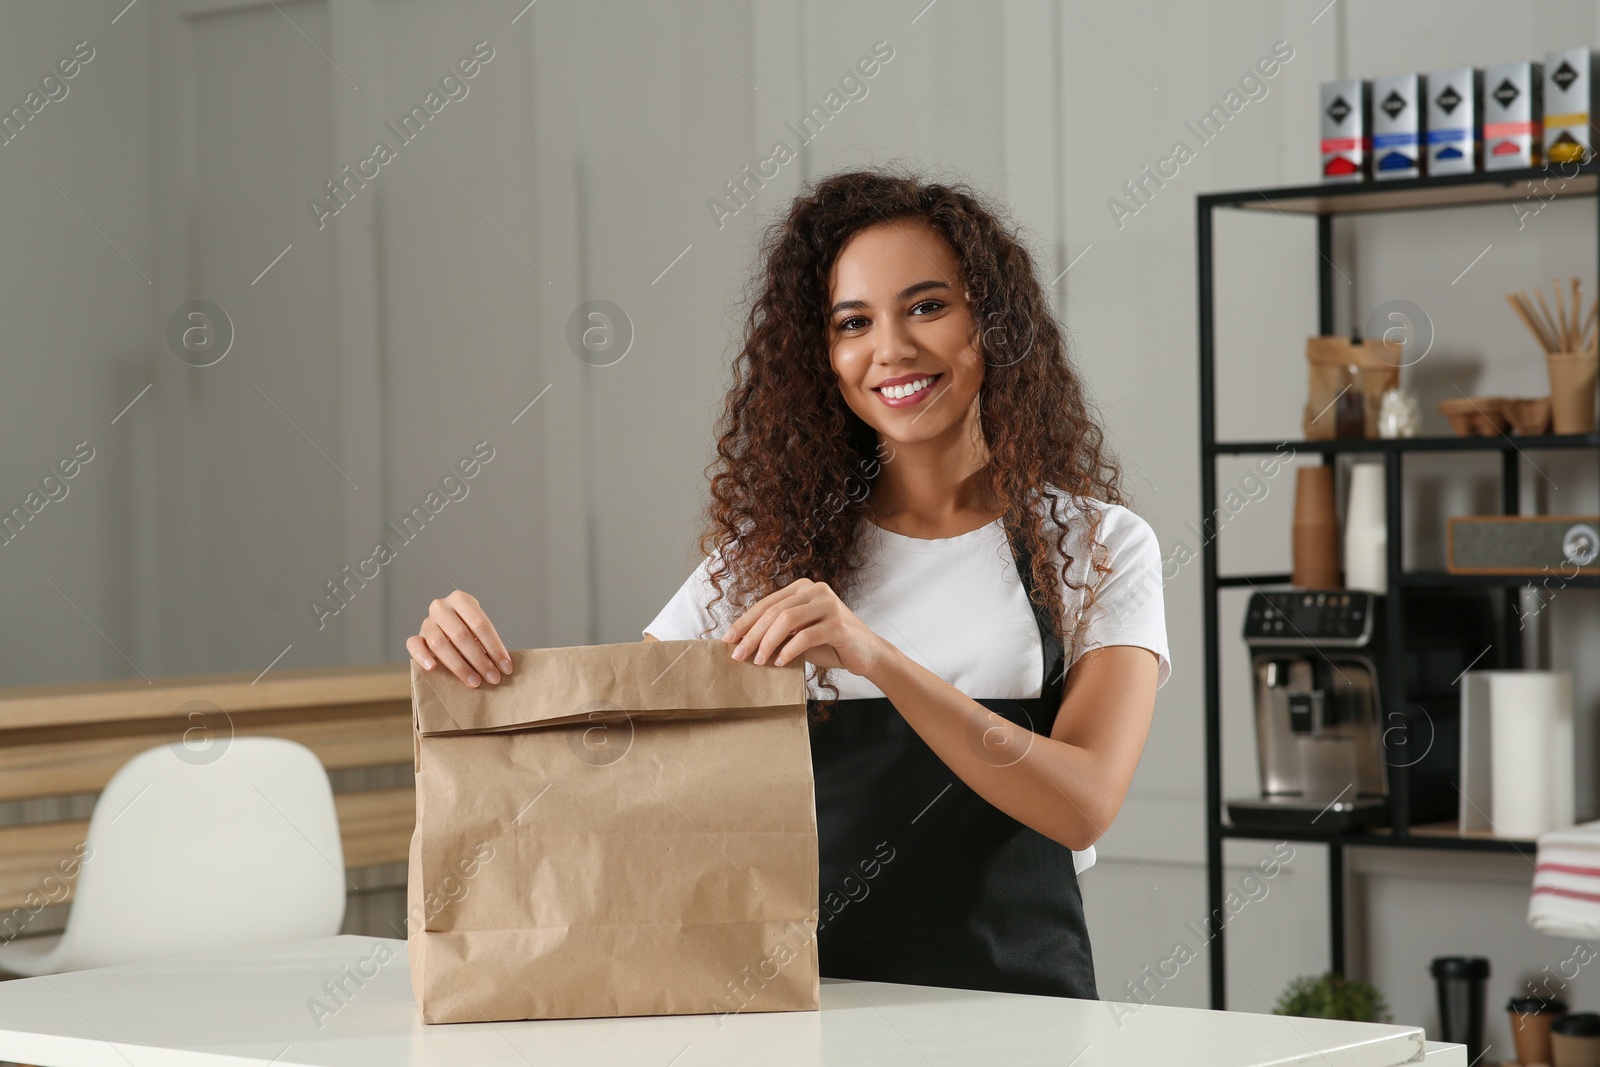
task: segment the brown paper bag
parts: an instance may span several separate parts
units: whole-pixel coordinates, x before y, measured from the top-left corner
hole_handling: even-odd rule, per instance
[[[819,1009],[818,850],[802,662],[779,667],[734,660],[724,641],[700,639],[512,651],[514,671],[496,686],[468,687],[447,673],[412,667],[417,815],[408,870],[408,955],[415,997],[424,1023]]]
[[[1306,358],[1308,365],[1308,398],[1302,415],[1302,429],[1306,440],[1331,440],[1337,436],[1338,401],[1347,389],[1361,400],[1364,438],[1377,438],[1377,417],[1383,391],[1398,387],[1403,348],[1399,342],[1367,338],[1358,343],[1341,336],[1321,336],[1307,338]]]

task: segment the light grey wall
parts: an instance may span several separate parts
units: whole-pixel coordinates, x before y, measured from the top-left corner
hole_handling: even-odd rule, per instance
[[[14,608],[0,648],[0,676],[13,683],[134,676],[133,668],[84,619],[112,628],[116,642],[131,653],[127,621],[134,592],[127,516],[142,504],[133,483],[130,419],[111,422],[142,387],[152,252],[149,115],[145,90],[150,74],[143,18],[90,17],[59,5],[29,4],[8,8],[0,44],[4,111],[18,106],[80,41],[87,41],[94,55],[66,85],[66,96],[47,103],[0,152],[0,181],[8,193],[0,271],[0,361],[5,383],[0,389],[0,511],[27,506],[28,494],[67,494],[44,505],[0,551],[0,596]],[[82,441],[93,458],[70,480],[40,486]]]
[[[286,259],[243,299],[253,322],[284,325],[330,315],[334,345],[318,359],[265,342],[210,374],[174,363],[159,334],[173,300],[188,297],[192,211],[228,205],[228,187],[174,193],[173,176],[248,174],[247,159],[204,167],[173,149],[214,131],[180,108],[173,3],[143,2],[126,12],[14,4],[0,39],[0,91],[16,97],[79,38],[94,41],[98,57],[0,158],[11,191],[0,301],[7,330],[0,501],[15,501],[79,439],[94,441],[98,456],[0,559],[11,615],[0,666],[7,684],[134,676],[124,652],[147,674],[259,669],[287,643],[283,667],[397,658],[430,599],[457,584],[480,595],[514,647],[632,640],[690,570],[706,463],[758,233],[806,179],[843,166],[904,158],[995,192],[1011,206],[1056,293],[1077,360],[1164,552],[1199,547],[1194,204],[1198,192],[1315,181],[1317,83],[1331,77],[1503,59],[1597,39],[1595,3],[1292,2],[1116,4],[1100,0],[854,5],[839,0],[538,3],[513,21],[516,4],[318,1],[280,6],[363,84],[359,97],[324,63],[260,73],[262,93],[332,100],[332,125],[249,127],[268,146],[305,153],[331,176],[479,38],[498,50],[468,96],[393,163],[344,218],[319,288],[316,260]],[[1191,562],[1164,589],[1174,669],[1131,794],[1084,882],[1102,996],[1119,999],[1184,944],[1198,954],[1153,993],[1162,1003],[1205,1004],[1202,727],[1200,575]],[[1592,205],[1557,204],[1519,231],[1509,210],[1482,208],[1356,223],[1340,234],[1344,322],[1395,296],[1427,308],[1439,338],[1417,381],[1428,419],[1444,388],[1539,393],[1535,355],[1500,295],[1570,271],[1593,277]],[[1389,853],[1352,856],[1354,889],[1370,918],[1354,925],[1355,954],[1407,1021],[1433,1022],[1430,956],[1471,951],[1492,956],[1490,1040],[1506,1047],[1500,1006],[1523,978],[1567,960],[1573,946],[1526,928],[1526,859]],[[1218,222],[1219,434],[1266,439],[1297,438],[1305,337],[1316,329],[1314,227],[1303,219],[1239,214]],[[1230,1005],[1261,1012],[1291,976],[1326,966],[1326,869],[1320,849],[1305,845],[1229,927]],[[310,631],[305,602],[481,438],[497,453],[470,489],[325,631]],[[895,57],[749,205],[719,227],[707,203],[750,166],[880,38]],[[1224,571],[1287,569],[1292,474],[1285,472],[1220,537]],[[1223,597],[1226,792],[1255,791],[1243,650],[1233,638],[1244,599]],[[567,349],[567,320],[582,302],[600,298],[625,309],[635,338],[621,363],[587,367]],[[1209,144],[1186,129],[1281,40],[1295,55]],[[1533,456],[1559,491],[1525,468],[1530,506],[1595,511],[1593,469]],[[1548,612],[1551,663],[1570,664],[1596,640],[1592,592],[1565,594]],[[1182,138],[1196,155],[1119,226],[1107,203]],[[340,464],[360,467],[359,492],[343,484],[248,391],[262,382]],[[1440,510],[1463,513],[1494,497],[1489,471],[1440,497]],[[1415,514],[1408,559],[1437,562],[1440,515]],[[308,191],[287,180],[252,209],[301,219]],[[1237,886],[1270,844],[1230,844],[1227,884]],[[305,44],[268,8],[257,30],[277,50]],[[1581,748],[1595,747],[1593,678],[1582,691]],[[149,381],[156,387],[113,428],[109,420]],[[1567,992],[1582,1007],[1593,983],[1582,973]],[[1587,761],[1579,779],[1592,814],[1596,784]],[[158,263],[148,285],[108,243],[137,264]],[[1417,465],[1417,495],[1444,476]],[[1245,467],[1223,463],[1218,485],[1232,485]]]

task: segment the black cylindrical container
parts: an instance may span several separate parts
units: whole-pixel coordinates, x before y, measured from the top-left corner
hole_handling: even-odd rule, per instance
[[[1432,959],[1430,969],[1436,983],[1442,1041],[1466,1045],[1468,1063],[1476,1063],[1484,1049],[1485,994],[1490,967],[1488,958],[1475,956],[1443,956]]]

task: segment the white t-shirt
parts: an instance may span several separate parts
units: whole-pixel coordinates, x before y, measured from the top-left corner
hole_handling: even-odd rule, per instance
[[[1015,560],[1000,520],[952,538],[912,538],[865,522],[865,562],[844,602],[875,633],[961,692],[976,699],[1040,697],[1044,665],[1038,625],[1016,571]],[[1097,578],[1095,609],[1081,619],[1082,591],[1060,584],[1068,621],[1078,618],[1080,640],[1072,661],[1090,648],[1122,644],[1149,648],[1158,655],[1158,689],[1172,673],[1166,637],[1159,544],[1149,524],[1129,508],[1092,500],[1101,515],[1098,550],[1112,571]],[[705,606],[715,595],[708,576],[710,560],[702,562],[643,631],[663,641],[720,636],[739,614],[724,597],[711,613]],[[1079,586],[1092,574],[1085,517],[1058,493],[1058,511],[1067,521],[1072,583]],[[841,700],[884,696],[870,681],[837,667],[829,673]],[[805,664],[808,697],[818,700],[826,695],[815,687],[815,667]],[[1075,854],[1075,866],[1081,871],[1094,862],[1094,848]],[[1053,545],[1056,524],[1046,517],[1045,536]]]

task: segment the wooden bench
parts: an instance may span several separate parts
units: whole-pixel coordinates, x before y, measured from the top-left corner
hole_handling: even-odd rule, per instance
[[[409,665],[399,664],[271,672],[258,680],[251,674],[200,676],[0,689],[0,803],[98,794],[120,766],[143,750],[165,743],[180,743],[186,729],[203,730],[198,739],[223,744],[226,735],[284,737],[312,749],[333,778],[346,868],[352,870],[405,862],[414,823],[414,789],[410,786],[341,791],[338,772],[412,764],[413,752]],[[46,821],[23,820],[0,826],[0,914],[36,905],[58,861],[73,856],[87,834],[87,817]],[[70,887],[49,892],[51,905],[70,901]],[[204,719],[190,719],[190,711],[207,713]]]

